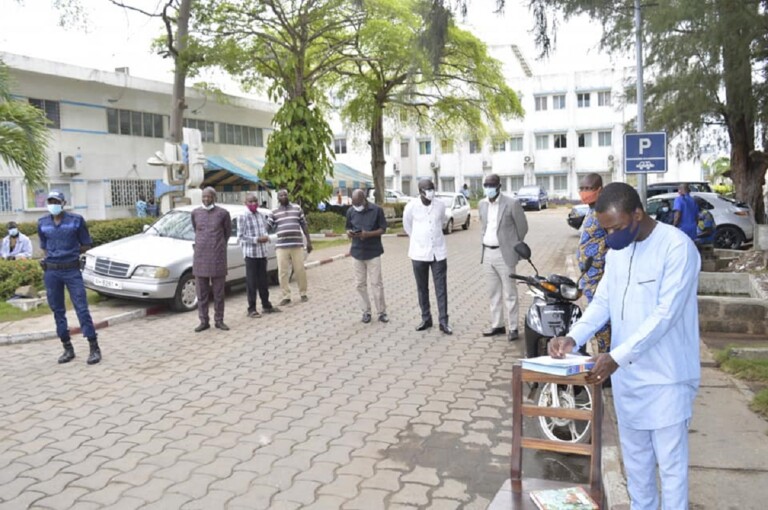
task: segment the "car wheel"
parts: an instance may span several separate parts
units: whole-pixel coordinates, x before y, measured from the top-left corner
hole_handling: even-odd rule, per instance
[[[450,234],[453,230],[453,219],[450,219],[446,227],[443,232],[447,235]]]
[[[196,284],[195,279],[191,272],[191,271],[183,274],[177,287],[172,306],[174,310],[181,312],[193,311],[197,307]]]
[[[467,215],[467,218],[465,222],[462,226],[463,231],[464,230],[466,230],[469,228],[470,224],[470,215]]]
[[[548,201],[545,201],[543,204],[542,208],[544,209],[548,209]]]
[[[537,201],[537,205],[536,210],[541,211],[542,209],[542,203],[539,201],[538,203]]]
[[[730,225],[726,225],[717,227],[716,231],[714,244],[716,248],[725,249],[739,249],[745,240],[745,237],[742,231],[737,227]]]

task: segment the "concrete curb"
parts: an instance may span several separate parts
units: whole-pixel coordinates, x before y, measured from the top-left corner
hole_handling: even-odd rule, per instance
[[[125,323],[137,319],[162,313],[168,310],[168,307],[164,305],[158,305],[129,311],[108,317],[100,321],[94,323],[95,330],[100,330],[110,326]],[[42,331],[16,334],[6,335],[0,335],[0,346],[21,344],[57,338],[57,334],[55,330],[46,330]],[[310,269],[349,257],[349,253],[338,255],[325,259],[305,263],[305,269]],[[82,333],[80,327],[70,327],[70,335],[73,337]]]
[[[603,408],[604,409],[602,426],[603,432],[602,461],[602,482],[607,510],[630,510],[630,502],[623,467],[619,442],[617,421],[613,404],[612,391],[604,389]]]

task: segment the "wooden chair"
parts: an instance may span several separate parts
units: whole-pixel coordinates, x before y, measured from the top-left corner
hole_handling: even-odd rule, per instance
[[[602,441],[601,430],[603,407],[601,385],[589,385],[592,392],[592,410],[544,407],[523,404],[523,387],[526,382],[550,383],[586,386],[585,374],[565,377],[556,376],[525,370],[518,364],[513,367],[513,425],[511,479],[512,509],[537,509],[530,497],[530,491],[535,490],[557,489],[578,485],[571,482],[558,482],[540,479],[522,479],[522,465],[523,449],[532,449],[590,456],[590,476],[588,485],[582,485],[602,509],[604,505],[601,470],[601,451]],[[527,437],[523,437],[523,418],[540,416],[591,421],[591,444],[579,444]]]

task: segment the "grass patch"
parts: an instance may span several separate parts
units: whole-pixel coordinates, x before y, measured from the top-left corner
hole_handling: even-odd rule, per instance
[[[21,310],[6,302],[0,302],[0,322],[10,322],[22,320],[29,318],[51,315],[52,313],[46,302],[34,310],[26,311]],[[88,304],[92,305],[100,302],[102,298],[99,294],[86,288]],[[71,301],[67,292],[65,292],[65,305],[67,310],[73,309]]]
[[[750,404],[750,408],[755,412],[768,419],[768,359],[746,359],[733,357],[730,353],[731,351],[731,345],[725,349],[721,350],[716,353],[715,357],[721,369],[726,372],[740,379],[754,383],[759,386],[764,388],[756,392],[754,399]]]

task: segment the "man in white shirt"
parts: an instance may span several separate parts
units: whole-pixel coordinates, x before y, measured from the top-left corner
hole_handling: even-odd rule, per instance
[[[598,221],[606,233],[607,252],[605,270],[592,302],[566,337],[554,338],[549,345],[550,356],[561,357],[583,345],[609,320],[611,324],[611,351],[595,356],[595,365],[587,377],[588,383],[599,383],[612,376],[614,402],[632,510],[658,510],[657,469],[661,484],[661,499],[663,509],[688,509],[688,426],[700,378],[699,335],[697,289],[700,260],[696,247],[687,235],[672,226],[656,222],[645,213],[636,190],[624,183],[611,183],[604,188],[595,206]]]
[[[418,185],[419,198],[411,200],[405,207],[403,215],[403,226],[410,239],[408,255],[412,262],[417,287],[419,304],[421,311],[421,323],[416,327],[416,331],[423,331],[433,326],[429,297],[429,272],[431,267],[439,315],[439,328],[444,334],[451,335],[453,331],[448,322],[447,301],[447,252],[443,229],[443,222],[445,215],[445,203],[434,198],[435,187],[431,179],[421,179]]]
[[[491,327],[483,331],[483,336],[507,335],[509,342],[519,339],[518,328],[519,303],[516,285],[509,275],[514,272],[519,258],[513,247],[522,241],[527,233],[528,226],[524,211],[518,200],[501,193],[501,181],[497,174],[489,174],[484,181],[483,189],[485,197],[478,205],[479,215],[482,228],[482,249],[481,262],[489,290],[490,299]],[[508,326],[508,334],[505,328],[505,321]],[[506,318],[503,310],[506,304]]]
[[[0,248],[0,257],[7,260],[24,259],[32,258],[33,252],[32,245],[30,240],[27,236],[20,232],[16,221],[11,221],[7,224],[8,234],[2,241]]]

